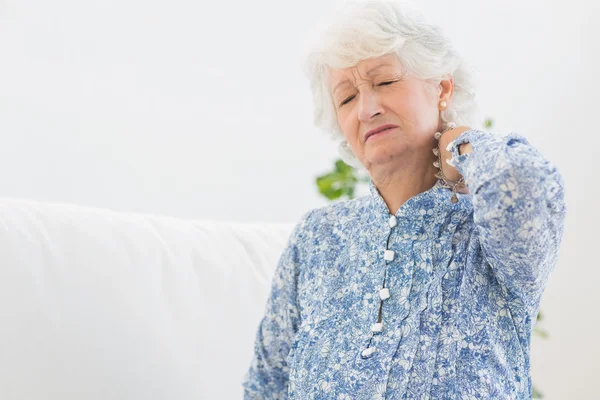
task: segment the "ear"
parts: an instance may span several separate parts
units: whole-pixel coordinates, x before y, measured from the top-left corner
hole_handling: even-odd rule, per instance
[[[439,101],[446,101],[447,104],[450,104],[452,97],[454,89],[454,84],[453,77],[449,75],[449,78],[440,81],[440,88]]]

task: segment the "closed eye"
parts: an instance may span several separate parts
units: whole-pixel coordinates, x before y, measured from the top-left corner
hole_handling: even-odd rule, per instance
[[[349,97],[343,101],[340,105],[343,105],[347,103],[352,100],[355,96],[351,96]]]
[[[397,80],[392,80],[394,81],[385,81],[378,84],[377,86],[386,86],[391,84],[397,82]],[[340,106],[344,105],[351,101],[355,96],[354,95],[349,97],[340,103]]]

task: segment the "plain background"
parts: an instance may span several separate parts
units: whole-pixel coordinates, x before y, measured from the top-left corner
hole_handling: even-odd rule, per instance
[[[68,0],[1,0],[0,5],[0,187],[2,196],[97,206],[116,210],[168,215],[182,218],[233,221],[294,222],[307,210],[327,203],[316,191],[314,178],[330,169],[337,156],[334,145],[313,128],[310,91],[300,68],[305,41],[319,17],[334,4],[331,0],[280,1],[270,0],[215,2],[183,0],[114,0],[94,1]],[[599,397],[596,380],[600,350],[597,340],[600,323],[597,306],[600,302],[597,232],[600,221],[597,161],[600,157],[598,120],[600,27],[598,2],[575,0],[567,2],[529,1],[428,0],[415,3],[429,19],[441,25],[467,59],[480,70],[479,105],[483,115],[495,119],[494,133],[504,134],[519,132],[560,168],[566,182],[568,215],[559,265],[551,277],[542,303],[549,339],[534,338],[532,355],[533,379],[549,400]]]

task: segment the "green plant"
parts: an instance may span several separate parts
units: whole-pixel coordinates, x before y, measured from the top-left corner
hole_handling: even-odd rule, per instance
[[[335,160],[333,171],[321,175],[316,178],[316,183],[320,194],[327,198],[329,201],[339,200],[345,197],[352,200],[355,196],[356,186],[360,184],[368,184],[370,177],[367,173],[360,173],[354,168],[350,166],[340,159]],[[534,334],[542,338],[546,338],[550,335],[538,324],[543,318],[541,309],[537,316],[536,323],[534,326]],[[543,399],[543,394],[533,385],[533,399]],[[490,129],[493,125],[493,120],[489,118],[484,121],[483,125],[484,129]]]

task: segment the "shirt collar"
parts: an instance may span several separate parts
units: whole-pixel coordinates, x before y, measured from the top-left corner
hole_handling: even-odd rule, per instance
[[[431,188],[412,197],[405,202],[398,210],[395,215],[398,218],[402,217],[404,219],[425,218],[432,217],[445,202],[452,206],[450,199],[452,192],[445,184],[442,179],[438,179]],[[369,179],[369,188],[370,194],[369,198],[371,209],[378,214],[383,214],[387,217],[391,214],[388,207],[372,179]]]

